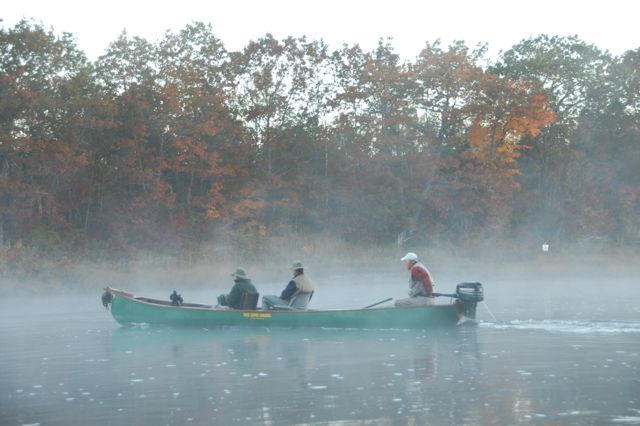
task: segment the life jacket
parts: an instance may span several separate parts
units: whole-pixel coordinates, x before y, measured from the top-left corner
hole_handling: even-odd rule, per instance
[[[311,280],[303,274],[297,276],[292,279],[296,285],[297,291],[293,294],[304,293],[312,293],[314,290],[314,286]]]
[[[414,281],[410,276],[409,283],[409,288],[410,286],[409,295],[410,297],[421,296],[426,296],[431,293],[433,293],[433,282],[431,278],[430,274],[427,268],[421,263],[417,262],[412,266],[411,270],[416,269],[422,269],[426,277],[425,282],[421,281]]]

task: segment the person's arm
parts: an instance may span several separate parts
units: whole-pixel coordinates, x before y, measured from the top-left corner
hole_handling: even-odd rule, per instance
[[[295,293],[297,288],[294,281],[292,279],[288,284],[286,288],[281,292],[280,298],[284,300],[288,300]]]
[[[218,305],[223,306],[228,306],[227,301],[226,302],[227,295],[223,294],[222,294],[217,297]]]
[[[412,281],[413,283],[410,287],[408,293],[409,297],[414,297],[422,295],[424,291],[423,287],[422,282],[418,281]]]

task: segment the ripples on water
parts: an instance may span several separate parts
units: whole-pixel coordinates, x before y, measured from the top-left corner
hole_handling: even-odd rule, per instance
[[[640,334],[640,322],[636,321],[589,321],[567,320],[515,320],[506,322],[480,322],[480,327],[496,329],[533,330],[538,330],[552,332],[576,333],[587,334],[604,334],[635,333]]]
[[[353,424],[392,425],[401,424],[487,425],[504,424],[640,424],[640,321],[631,320],[634,310],[619,317],[625,320],[539,319],[532,315],[507,316],[510,305],[491,304],[498,320],[491,318],[481,309],[480,327],[449,330],[338,330],[221,328],[217,329],[178,329],[154,327],[119,327],[100,306],[97,298],[49,309],[32,310],[29,304],[0,312],[0,425],[59,425],[112,424],[116,425],[247,424],[266,425],[295,424],[332,425]],[[374,302],[382,293],[370,296]]]

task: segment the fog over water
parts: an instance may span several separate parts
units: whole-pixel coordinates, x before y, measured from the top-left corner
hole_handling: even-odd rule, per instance
[[[96,286],[95,294],[61,295],[40,298],[4,297],[0,304],[0,425],[139,424],[255,424],[266,425],[293,424],[451,424],[640,424],[640,294],[635,264],[616,268],[584,264],[579,266],[515,268],[453,268],[449,265],[430,265],[439,292],[453,292],[457,281],[483,281],[487,303],[478,306],[479,327],[448,330],[218,329],[174,329],[166,327],[120,327],[100,304],[101,287]],[[320,309],[362,307],[389,297],[405,297],[407,272],[395,263],[354,271],[309,270],[318,288],[311,307]],[[218,293],[228,290],[231,281],[214,281],[205,285],[151,285],[140,278],[134,285],[136,294],[166,299],[175,286],[187,301],[213,303]],[[255,281],[262,294],[280,293],[288,278],[286,268],[281,277],[255,271]]]

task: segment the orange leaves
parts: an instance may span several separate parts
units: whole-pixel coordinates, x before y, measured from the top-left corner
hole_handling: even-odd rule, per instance
[[[471,50],[459,41],[444,49],[438,43],[428,44],[413,63],[402,60],[386,40],[368,53],[355,44],[329,53],[323,42],[308,42],[305,38],[277,40],[269,34],[238,52],[227,52],[208,26],[194,23],[178,34],[168,33],[158,45],[123,34],[92,67],[56,54],[55,43],[35,28],[33,37],[21,26],[34,51],[9,51],[0,60],[7,71],[0,77],[0,207],[8,218],[10,239],[27,233],[33,219],[78,230],[117,246],[204,241],[218,225],[258,240],[266,234],[331,230],[361,241],[390,241],[407,229],[445,234],[453,239],[491,231],[513,219],[512,206],[527,212],[527,194],[515,199],[522,182],[532,194],[545,192],[559,199],[558,183],[568,194],[582,193],[573,206],[588,204],[584,217],[604,230],[616,215],[603,190],[593,198],[581,174],[588,151],[566,171],[578,144],[566,145],[570,132],[553,124],[558,118],[550,103],[576,112],[585,105],[581,75],[536,82],[531,77],[539,66],[535,54],[520,73],[491,73],[483,64],[484,47]],[[626,155],[637,140],[636,102],[618,107],[628,96],[625,84],[612,93],[608,82],[600,89],[616,100],[613,110],[601,105],[586,117],[605,111],[621,114],[620,121],[607,127],[608,117],[603,112],[603,134],[594,135],[585,118],[584,133],[592,137],[602,168],[590,180],[612,179],[621,163],[620,180],[635,179],[637,167]],[[614,199],[633,227],[639,197],[634,180]],[[619,72],[630,78],[636,69],[629,65]],[[607,162],[614,150],[620,153],[620,160]],[[553,99],[554,94],[568,92],[567,98]],[[553,74],[564,69],[552,66]]]
[[[533,92],[525,86],[498,79],[495,75],[489,74],[482,84],[482,96],[476,97],[479,102],[466,106],[469,113],[474,116],[473,124],[469,130],[469,139],[472,150],[478,158],[484,161],[494,162],[498,169],[503,169],[506,175],[514,175],[519,172],[513,168],[519,155],[518,150],[522,148],[520,144],[521,140],[526,137],[534,137],[540,134],[545,127],[553,123],[555,119],[555,115],[544,96]]]
[[[206,218],[209,220],[214,220],[223,217],[223,213],[213,205],[209,205],[207,209],[206,210]]]
[[[231,206],[230,211],[234,220],[247,219],[255,216],[258,211],[265,208],[267,204],[264,200],[247,197],[248,198],[243,198]]]

